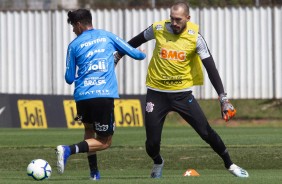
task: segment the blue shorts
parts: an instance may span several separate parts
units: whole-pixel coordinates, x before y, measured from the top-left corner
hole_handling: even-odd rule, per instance
[[[115,127],[114,108],[114,99],[112,98],[91,98],[93,99],[89,99],[78,101],[76,102],[77,112],[77,119],[81,120],[84,124],[85,123],[93,124],[93,129],[96,133],[97,135],[105,137],[106,136],[113,135]]]

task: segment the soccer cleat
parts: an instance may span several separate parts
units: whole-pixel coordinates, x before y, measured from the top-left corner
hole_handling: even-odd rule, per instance
[[[101,176],[100,178],[100,172],[98,171],[94,171],[96,172],[91,172],[90,175],[90,180],[100,180]]]
[[[66,163],[68,158],[71,154],[70,149],[68,146],[60,145],[59,146],[58,145],[56,149],[57,161],[57,170],[59,174],[63,174],[65,166],[66,166]]]
[[[229,167],[228,171],[235,176],[238,177],[244,178],[249,177],[249,175],[247,171],[234,164],[233,164]]]
[[[164,159],[162,163],[163,164],[155,164],[154,163],[153,168],[151,172],[151,178],[161,178],[162,176],[162,171],[164,164]]]

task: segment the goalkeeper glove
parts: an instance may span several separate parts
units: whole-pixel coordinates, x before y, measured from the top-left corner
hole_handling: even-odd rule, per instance
[[[225,93],[223,93],[219,95],[219,99],[221,106],[221,111],[222,117],[226,122],[228,121],[235,116],[236,112],[236,110],[233,106],[229,101],[227,97],[227,94]]]

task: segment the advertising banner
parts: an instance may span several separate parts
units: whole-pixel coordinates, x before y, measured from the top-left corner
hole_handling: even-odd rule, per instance
[[[0,127],[12,127],[26,129],[33,129],[60,128],[58,127],[74,129],[75,128],[84,128],[82,122],[76,121],[74,120],[76,116],[76,104],[72,96],[56,95],[30,95],[8,94],[0,94]],[[145,96],[141,95],[125,95],[118,99],[115,99],[115,121],[117,127],[139,127],[144,126],[143,118],[144,116]]]
[[[9,127],[7,128],[13,127],[13,121],[12,123],[10,108],[9,95],[1,94],[0,95],[0,127]]]

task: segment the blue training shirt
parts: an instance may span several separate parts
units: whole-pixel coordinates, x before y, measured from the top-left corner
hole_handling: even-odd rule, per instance
[[[147,56],[142,52],[130,46],[129,44],[119,37],[112,33],[104,30],[96,29],[91,29],[84,32],[76,38],[69,44],[67,52],[66,65],[65,79],[68,84],[75,82],[74,99],[77,101],[93,98],[118,98],[118,88],[115,70],[114,58],[113,53],[116,51],[126,54],[135,59],[140,60],[144,59]]]

